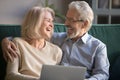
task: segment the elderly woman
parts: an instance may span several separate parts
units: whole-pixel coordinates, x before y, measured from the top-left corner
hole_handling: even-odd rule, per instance
[[[47,7],[43,8],[39,7],[33,7],[27,14],[25,17],[25,21],[24,19],[21,30],[21,37],[17,38],[19,37],[14,38],[13,41],[17,47],[17,52],[18,56],[13,62],[9,61],[8,60],[7,67],[6,80],[39,80],[40,76],[40,74],[42,67],[43,64],[54,65],[59,64],[60,60],[61,62],[62,53],[61,49],[57,46],[47,41],[51,38],[53,31],[54,26],[53,23],[54,15],[54,11],[51,9]]]

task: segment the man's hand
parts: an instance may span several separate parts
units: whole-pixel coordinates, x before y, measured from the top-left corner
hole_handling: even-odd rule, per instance
[[[15,57],[17,57],[16,49],[17,51],[15,44],[7,38],[5,38],[2,40],[2,44],[1,42],[2,46],[3,56],[6,61],[8,61],[8,60],[12,62],[13,61]]]

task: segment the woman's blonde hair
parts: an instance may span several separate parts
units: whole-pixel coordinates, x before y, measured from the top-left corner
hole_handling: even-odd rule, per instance
[[[39,38],[43,37],[40,33],[40,28],[42,24],[44,17],[45,17],[44,13],[47,11],[51,13],[51,14],[54,19],[55,14],[53,10],[51,8],[45,7],[46,8],[35,6],[37,7],[34,7],[28,11],[28,12],[25,16],[25,18],[22,25],[21,32],[21,36],[27,40],[32,40],[41,39]]]

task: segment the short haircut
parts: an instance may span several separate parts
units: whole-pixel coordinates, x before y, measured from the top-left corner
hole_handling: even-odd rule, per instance
[[[87,2],[83,1],[72,1],[69,5],[69,9],[76,9],[80,16],[78,16],[79,18],[80,19],[84,21],[88,20],[86,21],[88,21],[87,29],[86,27],[87,31],[91,28],[91,26],[93,21],[94,15],[93,11]]]

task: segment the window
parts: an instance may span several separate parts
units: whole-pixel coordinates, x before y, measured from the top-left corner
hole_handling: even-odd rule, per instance
[[[94,12],[95,17],[93,23],[96,24],[120,24],[120,0],[92,0],[92,8]]]

